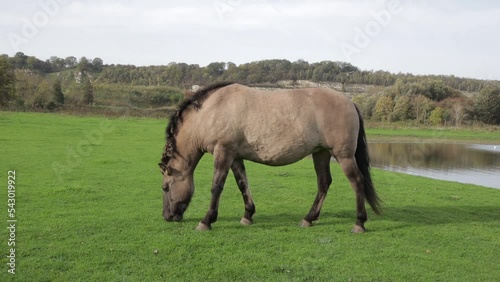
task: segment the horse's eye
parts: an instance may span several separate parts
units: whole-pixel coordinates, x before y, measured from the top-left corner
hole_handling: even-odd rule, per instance
[[[162,186],[162,190],[166,192],[169,192],[169,186],[170,185],[166,184]]]

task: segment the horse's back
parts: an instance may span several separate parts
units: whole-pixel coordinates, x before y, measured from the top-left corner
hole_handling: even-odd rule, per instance
[[[336,151],[340,145],[345,149],[346,144],[355,144],[351,150],[354,154],[359,124],[357,113],[352,102],[342,94],[333,90],[320,88],[271,91],[264,91],[235,84],[223,88],[214,93],[205,101],[201,111],[204,116],[202,120],[209,123],[212,129],[213,139],[210,143],[226,144],[234,150],[237,157],[271,165],[283,165],[297,161],[314,152],[325,149]]]

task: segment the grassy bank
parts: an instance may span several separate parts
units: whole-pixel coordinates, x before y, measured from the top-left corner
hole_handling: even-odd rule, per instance
[[[367,128],[367,134],[370,141],[408,141],[417,139],[421,141],[438,142],[459,142],[482,143],[500,143],[500,130],[493,126],[481,128],[472,128],[468,127],[456,128],[452,127],[446,128],[416,128],[400,127],[396,126],[392,127],[373,127],[373,125]]]
[[[337,165],[333,165],[334,182],[324,205],[321,221],[311,228],[299,228],[298,223],[308,211],[316,193],[314,172],[311,160],[307,158],[293,165],[273,168],[247,163],[250,185],[257,207],[254,226],[244,227],[238,223],[244,211],[241,196],[231,176],[222,195],[218,221],[211,232],[200,233],[193,230],[208,208],[212,169],[211,156],[205,156],[195,173],[196,193],[182,223],[166,223],[161,216],[161,179],[157,166],[164,140],[165,120],[77,117],[45,114],[0,112],[0,182],[7,187],[7,171],[16,170],[16,276],[7,273],[7,256],[10,252],[7,242],[7,188],[0,193],[5,228],[0,228],[2,266],[0,281],[39,281],[58,280],[105,281],[132,280],[162,281],[171,280],[216,281],[303,280],[367,281],[371,280],[452,281],[493,281],[499,278],[500,190],[417,177],[373,169],[374,182],[385,204],[384,215],[375,217],[370,211],[366,234],[353,235],[348,233],[356,219],[353,193]],[[369,129],[370,137],[378,132]]]

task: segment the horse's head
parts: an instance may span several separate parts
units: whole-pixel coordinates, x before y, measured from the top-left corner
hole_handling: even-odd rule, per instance
[[[194,191],[194,184],[192,175],[176,169],[175,164],[172,164],[172,160],[167,164],[159,163],[160,170],[163,176],[162,188],[163,190],[163,216],[166,221],[181,221],[193,195]]]

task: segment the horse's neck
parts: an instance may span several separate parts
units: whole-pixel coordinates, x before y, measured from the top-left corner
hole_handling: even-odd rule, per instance
[[[180,131],[176,139],[177,146],[177,150],[179,157],[177,158],[183,168],[184,169],[193,172],[202,156],[203,156],[203,152],[198,148],[192,145],[194,143],[189,141],[189,137],[186,136],[182,133]]]

